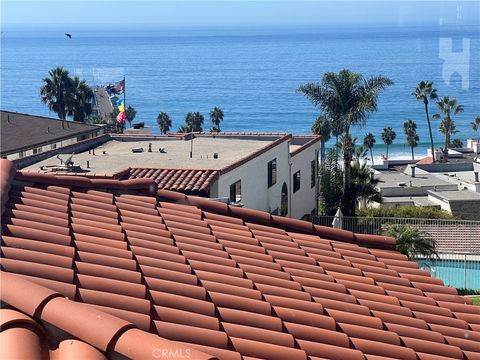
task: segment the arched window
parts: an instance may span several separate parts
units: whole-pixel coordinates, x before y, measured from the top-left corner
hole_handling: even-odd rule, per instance
[[[287,184],[284,182],[282,186],[281,197],[281,206],[280,213],[282,216],[286,216],[288,213],[288,191]]]

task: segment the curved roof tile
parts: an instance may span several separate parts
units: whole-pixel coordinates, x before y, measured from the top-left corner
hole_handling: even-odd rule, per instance
[[[267,359],[318,359],[322,357],[345,359],[430,358],[441,357],[473,359],[479,355],[480,312],[466,299],[393,250],[393,239],[360,235],[236,207],[161,189],[154,197],[140,194],[151,191],[147,181],[136,182],[106,179],[30,174],[18,174],[13,188],[8,177],[2,195],[5,203],[1,266],[3,270],[1,300],[10,307],[30,315],[12,317],[2,329],[2,345],[5,338],[10,352],[26,351],[34,357],[48,349],[52,353],[84,353],[95,359],[123,356],[134,358],[152,358],[154,349],[165,349],[163,355],[204,359],[234,359],[259,357]],[[38,321],[55,326],[76,342],[62,342],[49,331],[38,330]],[[20,349],[11,343],[15,337],[24,339],[27,349]],[[184,179],[201,180],[190,173]],[[149,170],[142,175],[160,174]]]

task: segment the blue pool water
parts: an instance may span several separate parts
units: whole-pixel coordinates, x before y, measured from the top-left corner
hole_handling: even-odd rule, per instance
[[[430,271],[432,275],[443,280],[446,285],[457,288],[480,289],[480,261],[448,260],[443,259],[441,260],[422,260],[418,261],[420,268]]]

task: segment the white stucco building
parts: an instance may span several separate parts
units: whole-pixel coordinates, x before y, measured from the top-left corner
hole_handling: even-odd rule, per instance
[[[74,158],[75,164],[81,166],[88,176],[100,174],[122,179],[143,177],[154,178],[161,189],[167,189],[212,198],[246,207],[297,218],[316,212],[318,188],[318,155],[320,148],[320,137],[312,135],[234,133],[196,133],[191,134],[157,135],[111,135],[88,150],[76,151]],[[58,159],[44,156],[44,160],[27,165],[28,169],[49,171],[49,166],[58,162]],[[144,149],[140,152],[132,152],[132,149]]]

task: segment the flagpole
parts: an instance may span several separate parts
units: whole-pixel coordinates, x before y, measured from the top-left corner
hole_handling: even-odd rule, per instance
[[[124,92],[124,106],[125,116],[127,115],[126,112],[127,108],[126,107],[126,88],[125,84],[126,86],[125,77],[125,72],[124,74],[124,80],[123,78],[124,84],[124,90],[123,88]]]

